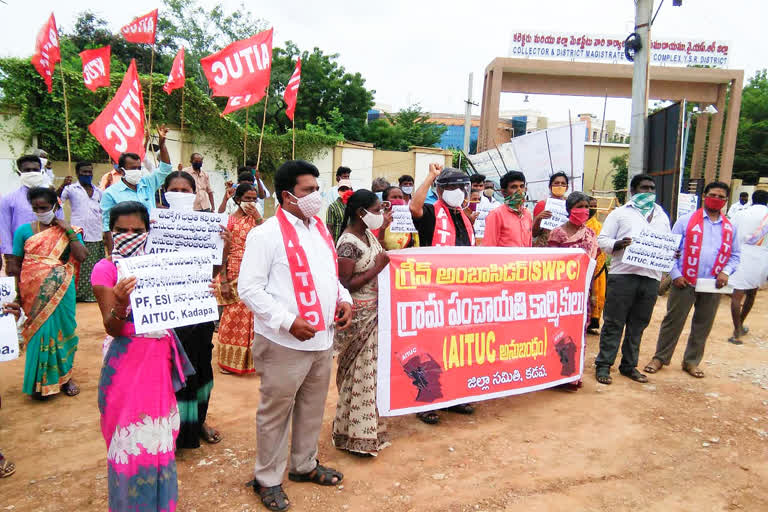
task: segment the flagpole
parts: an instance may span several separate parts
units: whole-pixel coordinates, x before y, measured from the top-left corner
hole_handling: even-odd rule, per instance
[[[260,166],[260,161],[262,146],[263,139],[265,127],[269,92],[267,87],[265,98],[265,103],[262,124],[260,137],[259,142],[257,158],[256,170],[260,171],[259,164]]]
[[[65,116],[65,125],[66,141],[67,149],[68,169],[68,173],[70,176],[72,171],[71,166],[71,157],[70,140],[69,123],[68,104],[65,81],[65,76],[63,70],[63,66],[60,64],[59,66],[61,74],[62,82],[64,104]]]
[[[292,119],[292,160],[295,160],[295,116],[294,114],[294,119]]]
[[[151,132],[152,108],[152,96],[153,74],[153,69],[155,53],[155,43],[152,44],[152,49],[150,67],[149,95],[149,102],[148,121],[148,125]]]
[[[246,165],[247,153],[247,143],[248,117],[250,105],[246,109],[245,122],[244,131],[243,152],[244,150],[243,159],[243,165],[245,166]]]
[[[182,138],[183,140],[184,124],[184,116],[185,94],[185,86],[182,86],[181,97],[181,101],[180,124],[180,138]]]

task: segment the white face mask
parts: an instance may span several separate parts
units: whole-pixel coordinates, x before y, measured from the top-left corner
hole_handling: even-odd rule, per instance
[[[140,181],[143,175],[142,168],[134,169],[129,170],[123,169],[124,173],[124,178],[129,184],[133,185],[137,185]]]
[[[54,209],[50,209],[52,210],[42,213],[37,213],[35,214],[39,222],[46,225],[50,224],[54,220],[55,214]]]
[[[461,207],[464,201],[465,197],[464,190],[460,189],[455,189],[453,190],[444,190],[442,194],[442,200],[449,206],[455,208]]]
[[[192,211],[193,209],[196,196],[194,193],[176,192],[166,192],[164,195],[171,209],[185,211]]]
[[[403,186],[405,187],[401,187],[401,189],[404,194],[411,195],[413,192],[414,187],[412,186]]]
[[[323,202],[322,196],[319,191],[315,191],[305,196],[299,198],[289,192],[290,195],[296,200],[296,204],[304,216],[308,219],[317,215],[322,208]]]
[[[380,213],[376,214],[370,212],[366,210],[363,210],[367,213],[361,217],[363,221],[369,229],[374,230],[379,229],[383,225],[384,219],[383,214]]]
[[[31,172],[27,172],[21,173],[20,178],[21,184],[29,188],[33,188],[43,186],[45,179],[44,174],[40,171],[35,171]]]

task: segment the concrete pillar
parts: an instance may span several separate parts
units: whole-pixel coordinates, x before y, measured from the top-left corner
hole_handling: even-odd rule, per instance
[[[717,171],[720,158],[720,152],[724,115],[727,84],[721,84],[718,88],[718,95],[715,107],[719,110],[717,114],[712,115],[710,131],[706,158],[705,171],[704,175],[706,184],[715,180],[717,176]]]
[[[709,126],[709,116],[701,114],[695,117],[696,129],[690,172],[690,179],[703,178],[703,171],[705,155],[705,147],[707,138],[707,134]]]
[[[496,66],[486,72],[483,91],[482,110],[481,120],[477,152],[481,152],[494,147],[497,128],[499,119],[500,99],[503,70]]]
[[[718,179],[726,183],[731,182],[732,171],[740,112],[743,83],[743,71],[740,75],[731,82],[730,93],[730,97],[728,107],[728,115],[723,142],[723,151]]]

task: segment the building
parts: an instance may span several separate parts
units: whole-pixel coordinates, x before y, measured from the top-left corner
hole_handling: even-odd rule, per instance
[[[464,128],[465,116],[461,114],[437,113],[431,113],[429,121],[430,122],[447,128],[437,146],[443,149],[451,149],[453,148],[462,149],[464,141]],[[497,135],[496,140],[499,145],[506,142],[512,137],[525,134],[525,119],[517,117],[510,117],[508,118],[501,118],[498,123]],[[480,116],[472,116],[470,130],[470,154],[475,153],[479,134]]]

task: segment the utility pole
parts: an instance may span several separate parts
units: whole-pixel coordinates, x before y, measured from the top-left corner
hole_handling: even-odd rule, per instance
[[[635,52],[634,57],[632,88],[631,138],[630,143],[629,169],[628,176],[630,181],[633,176],[643,173],[647,169],[646,162],[646,139],[649,74],[650,52],[650,28],[653,11],[653,0],[635,0],[636,7],[635,20],[635,31],[639,37],[642,45],[641,49]]]
[[[468,93],[467,98],[465,101],[465,109],[464,132],[463,148],[464,154],[469,155],[470,151],[471,116],[471,112],[472,106],[477,104],[472,102],[473,73],[469,73],[468,88]]]

